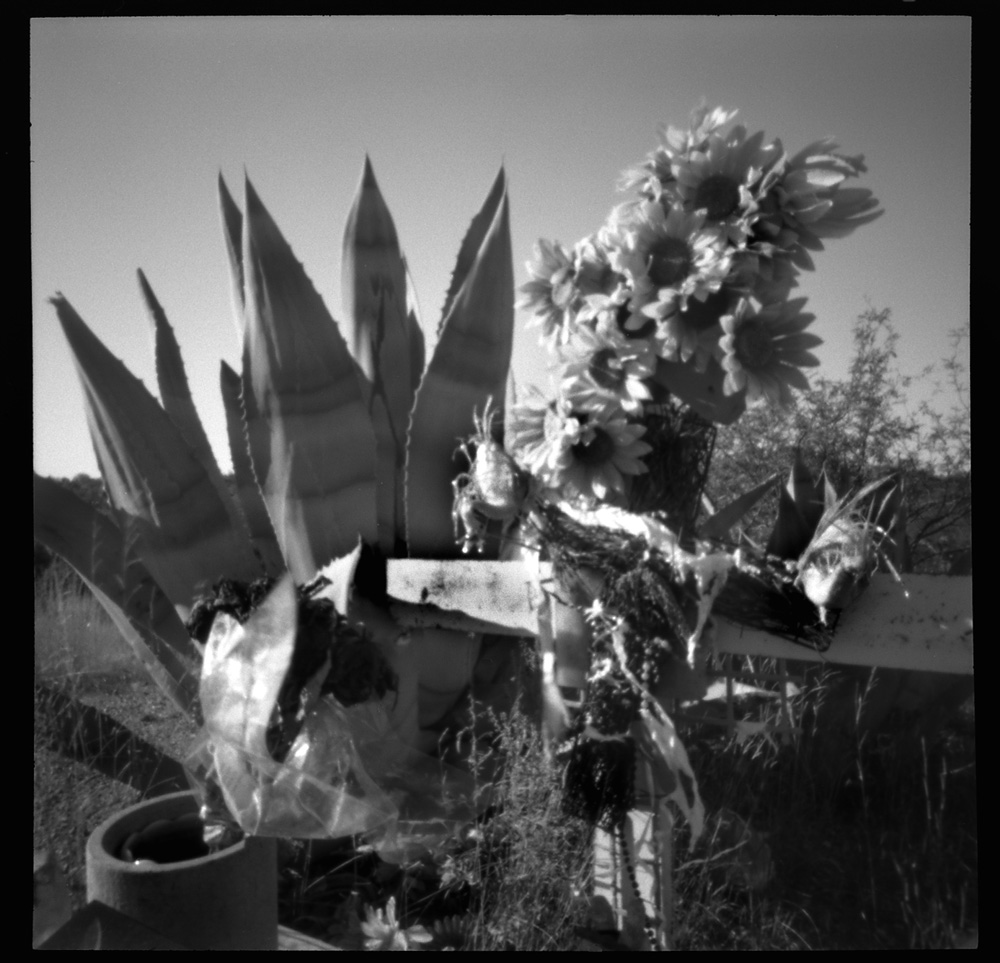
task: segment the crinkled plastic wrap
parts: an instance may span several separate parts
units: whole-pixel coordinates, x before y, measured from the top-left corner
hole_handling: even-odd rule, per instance
[[[267,751],[266,733],[294,648],[297,606],[291,580],[280,583],[244,625],[224,613],[217,615],[206,646],[200,690],[205,725],[186,763],[203,800],[217,800],[219,791],[228,812],[247,834],[302,838],[361,836],[386,859],[397,860],[436,847],[476,815],[472,775],[406,746],[392,730],[388,713],[396,694],[346,707],[331,695],[317,698],[328,664],[308,684],[308,711],[283,763],[276,762]]]

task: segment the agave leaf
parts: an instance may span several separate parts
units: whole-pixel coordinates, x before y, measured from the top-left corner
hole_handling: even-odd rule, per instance
[[[376,511],[379,547],[387,558],[396,554],[397,540],[402,545],[405,535],[398,510],[402,503],[403,482],[405,465],[399,463],[398,449],[389,414],[381,394],[374,391],[371,396],[370,415],[376,441],[377,471]]]
[[[401,254],[395,225],[375,179],[370,160],[366,157],[360,184],[346,224],[342,248],[341,281],[345,336],[354,357],[376,392],[382,394],[395,434],[402,440],[409,417],[415,385],[410,384],[407,289],[406,267]]]
[[[241,384],[239,376],[223,360],[220,372],[220,385],[224,406],[237,495],[253,546],[260,555],[266,571],[271,575],[278,575],[286,568],[262,497],[254,475],[249,453],[241,396]]]
[[[699,415],[717,424],[724,425],[733,424],[745,411],[745,396],[743,392],[727,396],[722,389],[726,374],[720,365],[713,357],[704,372],[698,372],[692,364],[659,359],[652,379],[690,406]]]
[[[242,237],[243,217],[224,181],[220,172],[218,184],[224,233],[230,267],[234,309],[234,314],[239,342],[242,346],[244,328],[243,313],[245,284],[242,255]]]
[[[779,493],[778,515],[767,545],[768,552],[784,559],[798,558],[815,534],[820,518],[824,513],[824,494],[802,460],[797,449],[788,481]]]
[[[359,536],[371,544],[377,540],[376,497],[376,443],[359,371],[332,317],[248,180],[243,235],[243,263],[246,277],[243,370],[244,402],[251,459],[283,554],[296,581],[308,580],[325,562],[353,550]],[[265,425],[267,432],[267,455],[260,457]]]
[[[346,317],[345,334],[353,355],[372,388],[366,398],[377,441],[379,543],[390,556],[405,536],[402,523],[403,483],[405,464],[405,442],[415,389],[422,371],[422,334],[409,316],[412,291],[393,220],[376,182],[370,160],[366,157],[361,179],[345,230],[342,255],[342,298]],[[412,335],[420,338],[416,348],[421,368],[414,374]]]
[[[121,532],[113,522],[56,481],[33,474],[34,536],[68,562],[85,582],[131,645],[137,656],[166,694],[185,712],[194,714],[197,703],[197,677],[191,669],[196,652],[176,611],[147,570],[129,549]]]
[[[464,457],[457,452],[457,445],[475,431],[474,414],[481,414],[489,398],[496,404],[505,398],[513,335],[513,274],[508,203],[505,193],[461,288],[450,301],[450,309],[443,321],[439,340],[417,392],[408,441],[406,476],[406,519],[408,552],[415,557],[450,558],[460,553],[452,531],[452,481],[463,469]],[[499,429],[503,424],[503,409],[494,423]],[[494,205],[494,187],[487,199],[487,205]]]
[[[493,224],[500,206],[506,195],[506,178],[504,169],[501,167],[482,207],[473,219],[462,242],[445,299],[438,331],[439,336],[452,307],[454,301],[465,282],[476,260],[485,239]]]
[[[162,405],[181,433],[194,455],[200,461],[230,516],[230,522],[236,530],[246,526],[246,522],[223,477],[193,402],[179,346],[171,326],[143,272],[139,269],[138,274],[141,289],[149,311],[154,333],[156,370]]]
[[[139,554],[161,588],[185,616],[197,591],[223,575],[250,581],[261,573],[246,532],[232,527],[229,513],[200,461],[194,455],[176,426],[150,393],[96,337],[66,300],[59,296],[52,300],[71,348],[84,391],[86,411],[96,454],[113,505],[128,518],[140,542]]]
[[[766,496],[781,477],[779,473],[772,476],[764,482],[752,489],[742,494],[718,511],[714,513],[702,524],[699,535],[706,538],[724,538],[735,525],[756,505]]]
[[[419,384],[423,374],[425,362],[425,340],[421,324],[421,317],[415,289],[409,269],[404,257],[404,264],[406,268],[406,292],[407,322],[410,356],[410,372],[411,382],[414,392]],[[410,428],[408,419],[405,428]]]

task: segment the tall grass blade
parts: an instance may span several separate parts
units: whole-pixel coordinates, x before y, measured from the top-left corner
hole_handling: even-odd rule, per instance
[[[705,372],[697,372],[692,364],[671,361],[659,358],[653,377],[655,382],[686,403],[699,415],[716,424],[727,425],[734,423],[745,411],[745,393],[726,395],[723,389],[725,373],[718,361],[710,359]]]
[[[131,555],[125,538],[113,522],[57,482],[34,474],[34,536],[67,561],[81,577],[130,644],[142,663],[167,695],[185,712],[192,713],[197,699],[197,681],[190,671],[195,652],[180,617],[145,567]]]

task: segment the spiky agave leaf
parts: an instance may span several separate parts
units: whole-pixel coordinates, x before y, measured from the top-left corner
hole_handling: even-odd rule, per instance
[[[402,438],[408,423],[415,386],[410,384],[410,360],[406,268],[401,254],[395,225],[377,184],[370,161],[366,156],[361,180],[346,224],[342,249],[341,280],[345,335],[353,355],[377,394],[381,394],[386,404],[394,434]]]
[[[784,559],[797,559],[814,534],[823,511],[826,498],[824,483],[816,481],[802,459],[800,452],[796,449],[792,467],[787,484],[779,492],[778,515],[766,548],[769,553]]]
[[[220,370],[220,385],[224,406],[237,495],[253,546],[260,555],[267,573],[276,576],[285,570],[285,564],[265,505],[255,478],[249,452],[241,395],[241,383],[239,375],[223,361]]]
[[[415,391],[421,379],[424,370],[425,360],[425,340],[421,324],[421,316],[415,288],[409,268],[404,258],[404,265],[406,269],[406,295],[408,336],[410,343],[410,369],[411,383]]]
[[[196,653],[180,618],[147,569],[134,555],[122,533],[114,523],[56,481],[33,474],[34,536],[70,564],[88,586],[130,644],[141,662],[157,683],[179,708],[192,715],[196,714],[198,688],[197,675],[190,670]]]
[[[360,537],[371,544],[377,540],[376,501],[376,446],[359,371],[331,315],[247,179],[242,254],[246,286],[244,301],[243,393],[252,464],[288,567],[297,581],[308,581],[325,562],[350,552]],[[267,465],[259,455],[265,429],[267,440]]]
[[[342,256],[342,298],[345,315],[345,336],[354,357],[368,381],[370,390],[366,398],[376,438],[378,462],[378,521],[380,546],[387,555],[392,555],[405,534],[401,516],[403,475],[405,466],[405,440],[417,381],[413,379],[413,353],[423,356],[422,335],[418,344],[411,348],[412,321],[407,310],[407,274],[393,220],[378,187],[368,156],[344,233]]]
[[[61,294],[52,300],[71,349],[84,392],[86,412],[98,462],[113,505],[128,519],[140,542],[139,551],[142,560],[171,601],[185,617],[197,592],[224,574],[249,581],[261,574],[246,532],[233,529],[229,513],[200,461],[196,458],[176,426],[142,383],[102,344]]]
[[[724,507],[711,515],[700,527],[699,536],[706,538],[725,538],[733,527],[753,509],[771,490],[780,478],[780,474],[775,474],[764,482],[750,490],[743,493]]]
[[[242,255],[243,217],[220,173],[218,183],[223,228],[229,262],[234,309],[234,315],[239,342],[242,346],[244,328],[243,313],[245,284]]]
[[[444,303],[438,329],[439,335],[455,299],[465,282],[476,260],[487,234],[490,230],[501,203],[506,194],[506,181],[505,170],[501,168],[480,210],[474,217],[461,244]]]
[[[153,327],[156,371],[162,406],[179,430],[195,456],[201,463],[229,514],[231,523],[236,529],[247,526],[240,506],[235,502],[223,477],[193,402],[179,346],[165,313],[143,272],[139,269],[138,277]]]
[[[406,477],[406,518],[408,551],[412,557],[454,558],[460,553],[453,534],[451,518],[453,496],[452,481],[465,467],[456,446],[475,432],[474,415],[483,411],[489,398],[505,399],[513,336],[513,274],[508,203],[502,169],[498,179],[505,187],[498,195],[495,184],[473,226],[492,210],[489,227],[461,285],[451,298],[435,351],[417,391],[408,441]],[[497,434],[503,423],[502,410],[495,422]]]

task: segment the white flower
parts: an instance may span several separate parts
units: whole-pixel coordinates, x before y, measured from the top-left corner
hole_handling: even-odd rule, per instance
[[[406,929],[402,928],[396,917],[395,897],[391,897],[384,910],[376,910],[370,906],[366,909],[366,921],[360,925],[366,937],[365,946],[366,950],[385,951],[405,951],[410,949],[412,944],[429,943],[433,938],[423,926],[416,926]]]

